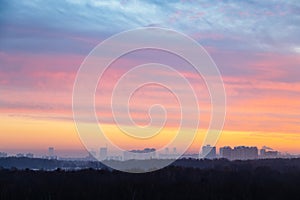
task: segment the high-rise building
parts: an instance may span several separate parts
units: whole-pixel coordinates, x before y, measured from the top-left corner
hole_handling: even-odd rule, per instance
[[[177,154],[177,150],[175,146],[173,149],[173,154]]]
[[[241,146],[237,146],[236,148],[235,146],[232,152],[232,159],[235,160],[242,160],[253,159],[257,159],[258,157],[258,151],[257,147],[251,147]]]
[[[49,147],[48,150],[48,155],[51,156],[49,157],[54,156],[54,147]]]
[[[108,157],[108,149],[106,147],[102,147],[101,149],[100,147],[99,154],[99,159],[102,160],[106,160]]]
[[[48,155],[49,159],[56,159],[57,158],[55,154],[55,150],[54,147],[49,147],[48,150]]]
[[[220,151],[220,157],[223,158],[230,159],[228,160],[232,159],[232,148],[228,146],[224,146],[226,147],[221,147],[219,151]]]
[[[220,155],[223,159],[224,158],[232,160],[242,160],[253,159],[257,159],[258,157],[258,151],[257,147],[238,146],[232,149],[231,147],[227,146],[220,148]]]
[[[205,145],[207,146],[203,146],[202,149],[201,157],[203,158],[212,159],[216,158],[216,147],[211,146],[209,145]]]
[[[152,148],[146,148],[143,150],[138,150],[124,151],[124,156],[123,154],[124,160],[132,160],[130,159],[139,160],[146,160],[151,159],[156,157],[156,149]]]
[[[171,148],[174,150],[170,150],[169,148],[165,148],[163,153],[159,153],[158,156],[160,159],[176,159],[180,157],[180,154],[177,153],[177,148],[175,147]]]
[[[277,158],[279,156],[279,152],[277,151],[271,150],[261,149],[260,152],[260,157],[263,158]]]

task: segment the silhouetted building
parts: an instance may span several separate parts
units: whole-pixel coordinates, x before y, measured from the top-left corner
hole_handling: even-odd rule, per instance
[[[138,160],[142,160],[151,159],[156,157],[156,149],[152,148],[146,148],[143,150],[138,150],[124,151],[124,160],[129,160],[133,159]]]
[[[221,147],[220,150],[220,156],[221,158],[225,158],[231,160],[232,158],[232,148],[228,146],[224,146],[226,147]]]
[[[263,158],[277,158],[279,156],[279,152],[277,151],[271,150],[261,149],[260,152],[260,157]]]
[[[101,149],[100,147],[99,154],[99,159],[102,160],[106,160],[108,155],[108,149],[106,147],[102,147]]]
[[[238,146],[232,149],[231,147],[227,146],[220,148],[220,157],[225,158],[231,160],[240,160],[257,159],[258,157],[258,151],[257,147]]]
[[[49,147],[48,150],[48,155],[51,156],[49,157],[54,156],[54,147]]]
[[[242,160],[253,159],[257,159],[258,157],[258,151],[257,147],[238,146],[236,147],[234,147],[234,148],[231,155],[232,155],[232,159],[235,160]]]
[[[173,149],[173,154],[177,154],[177,150],[175,146]]]
[[[57,159],[57,156],[55,155],[55,151],[54,147],[49,147],[48,150],[48,158],[51,159]]]
[[[171,151],[170,153],[169,148],[165,148],[165,149],[164,153],[159,154],[159,158],[162,159],[176,159],[180,156],[177,152],[176,146],[175,148],[174,146],[173,151]]]
[[[211,146],[209,145],[205,145],[207,146],[203,146],[202,149],[201,157],[203,158],[212,159],[216,158],[216,147]]]

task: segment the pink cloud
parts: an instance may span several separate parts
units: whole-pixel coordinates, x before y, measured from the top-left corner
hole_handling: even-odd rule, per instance
[[[300,82],[288,82],[283,80],[290,76],[296,78],[297,74],[293,73],[300,61],[296,55],[282,55],[266,53],[256,55],[256,59],[246,60],[237,58],[235,65],[252,72],[241,75],[229,74],[223,76],[228,98],[227,119],[225,129],[231,130],[285,131],[295,132],[298,127],[295,120],[300,108]],[[73,84],[77,70],[83,60],[83,56],[71,55],[40,55],[24,54],[11,55],[1,52],[0,57],[4,67],[0,68],[1,100],[0,109],[2,113],[36,115],[40,114],[54,116],[58,118],[67,117],[71,119],[72,115],[71,105]],[[178,105],[166,90],[160,89],[152,86],[146,90],[136,93],[129,105],[133,108],[131,115],[140,124],[146,123],[148,119],[148,106],[157,103],[163,104],[171,111],[170,120],[167,126],[177,126],[179,114],[175,112]],[[142,64],[143,60],[122,59],[122,61],[114,63],[105,73],[96,94],[96,101],[97,111],[106,123],[113,123],[111,110],[109,108],[112,90],[114,86],[120,78],[130,67]],[[208,92],[204,82],[198,74],[182,69],[181,74],[189,80],[194,88],[199,100],[199,106],[202,110],[201,119],[205,127],[209,124],[211,104]],[[156,73],[171,80],[173,75],[157,71]],[[135,80],[143,77],[132,77],[130,84],[135,84]],[[227,56],[233,56],[230,52],[222,53]],[[177,89],[185,90],[179,84]],[[15,66],[15,69],[11,69],[7,66]],[[126,113],[120,117],[127,117]],[[120,100],[120,105],[124,103]]]

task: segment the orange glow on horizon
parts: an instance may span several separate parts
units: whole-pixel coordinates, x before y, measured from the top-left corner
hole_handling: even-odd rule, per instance
[[[66,149],[83,150],[84,148],[77,133],[75,125],[72,121],[39,120],[35,119],[18,117],[7,117],[2,115],[1,120],[2,124],[0,128],[0,135],[1,139],[0,144],[1,148],[0,151],[9,151],[13,149],[39,149],[46,149],[50,146],[55,146],[56,149]],[[299,134],[292,133],[272,132],[235,131],[230,131],[224,130],[221,135],[216,145],[218,148],[222,146],[237,146],[241,145],[252,146],[256,146],[260,148],[265,145],[282,152],[299,153],[300,138]],[[122,147],[130,149],[152,147],[158,148],[163,146],[167,142],[170,136],[174,136],[175,128],[165,128],[164,132],[164,137],[159,138],[159,140],[153,140],[152,144],[148,142],[140,143],[136,142],[128,143],[130,142],[127,137],[122,137],[118,134],[111,138]],[[200,129],[188,152],[196,153],[199,152],[206,130]],[[115,133],[112,125],[103,125],[103,130]],[[15,127],[11,125],[15,123]]]

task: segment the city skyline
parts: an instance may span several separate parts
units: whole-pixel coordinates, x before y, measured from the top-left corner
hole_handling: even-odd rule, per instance
[[[89,151],[81,156],[74,157],[70,155],[61,156],[59,151],[58,151],[53,147],[48,147],[48,153],[40,155],[29,152],[19,152],[14,154],[10,154],[6,152],[0,152],[0,157],[18,157],[37,158],[52,159],[67,160],[71,159],[76,160],[96,160],[100,161],[115,160],[120,161],[133,160],[166,159],[180,159],[184,158],[203,159],[217,159],[224,158],[230,160],[248,160],[278,158],[299,158],[300,154],[296,155],[292,155],[285,152],[281,152],[274,149],[270,147],[264,146],[260,148],[256,146],[222,146],[218,148],[210,145],[202,146],[202,150],[198,153],[191,153],[187,152],[181,155],[177,153],[177,148],[173,147],[172,149],[166,148],[164,149],[163,153],[157,153],[155,148],[133,149],[125,151],[121,154],[115,154],[115,152],[111,152],[107,147],[101,147],[97,150],[93,149]]]

